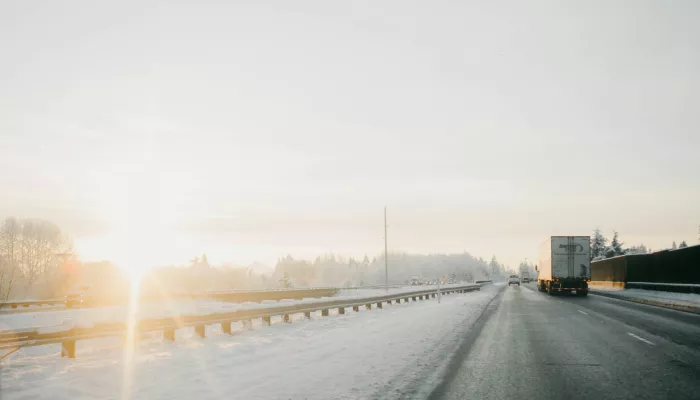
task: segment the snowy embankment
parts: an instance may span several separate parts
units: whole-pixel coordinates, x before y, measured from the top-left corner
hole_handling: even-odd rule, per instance
[[[697,313],[700,313],[700,295],[687,293],[679,293],[639,289],[626,289],[616,288],[596,287],[590,289],[590,293],[619,299],[670,308]]]
[[[47,311],[0,314],[0,330],[13,330],[39,328],[69,329],[73,326],[88,327],[100,323],[126,323],[129,312],[129,306],[112,306],[96,308],[65,308]],[[185,316],[204,315],[232,312],[243,309],[261,309],[278,306],[282,303],[289,304],[310,303],[329,300],[331,298],[309,298],[301,300],[264,301],[260,303],[234,303],[205,299],[177,300],[170,302],[147,302],[140,304],[136,311],[135,316],[137,320]],[[353,290],[341,290],[336,297],[351,298],[359,298],[386,294],[385,289],[355,289]],[[398,294],[412,291],[436,288],[436,286],[407,286],[396,288],[389,288],[389,294]]]
[[[440,304],[436,299],[387,306],[383,308],[323,317],[315,313],[310,321],[297,314],[290,325],[277,318],[270,327],[254,324],[253,331],[238,330],[232,336],[222,335],[217,326],[207,326],[207,339],[196,338],[192,329],[179,329],[175,343],[162,342],[158,333],[139,343],[126,369],[123,348],[119,337],[79,341],[78,359],[60,358],[58,345],[24,348],[3,361],[1,375],[3,399],[36,398],[49,396],[55,399],[90,398],[124,398],[124,382],[130,382],[128,393],[132,399],[217,399],[227,397],[253,399],[355,399],[424,397],[438,384],[448,360],[469,329],[503,285],[487,285],[479,291],[444,296]]]

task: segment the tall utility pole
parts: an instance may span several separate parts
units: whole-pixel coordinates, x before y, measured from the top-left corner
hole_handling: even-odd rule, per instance
[[[384,237],[385,241],[385,289],[388,294],[388,259],[387,228],[387,222],[386,205],[384,208],[384,223],[385,233]]]

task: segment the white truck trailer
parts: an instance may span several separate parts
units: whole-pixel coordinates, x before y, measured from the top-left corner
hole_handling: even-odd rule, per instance
[[[551,236],[541,246],[540,250],[539,265],[535,267],[538,272],[538,290],[549,293],[560,292],[570,293],[574,290],[577,295],[584,296],[588,295],[588,282],[590,282],[590,240],[588,236]]]
[[[531,282],[529,281],[531,280],[530,278],[529,271],[526,269],[521,269],[520,272],[520,277],[522,282],[525,283]]]

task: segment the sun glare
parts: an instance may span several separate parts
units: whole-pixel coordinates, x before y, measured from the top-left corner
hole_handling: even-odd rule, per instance
[[[178,211],[184,209],[183,198],[174,183],[165,178],[173,171],[164,171],[152,154],[146,154],[147,161],[136,162],[121,174],[106,174],[100,184],[101,201],[110,212],[112,231],[103,241],[109,257],[124,273],[130,280],[139,280],[149,269],[162,264],[163,260],[167,260],[175,245],[175,237],[169,229],[183,218]]]

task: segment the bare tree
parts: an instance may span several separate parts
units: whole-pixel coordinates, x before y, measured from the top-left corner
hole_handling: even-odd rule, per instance
[[[18,275],[19,258],[21,243],[21,224],[15,217],[7,217],[0,228],[0,298],[6,301],[10,296]]]
[[[63,250],[64,246],[64,237],[58,227],[52,223],[48,221],[36,219],[28,219],[23,221],[22,226],[21,249],[21,260],[20,264],[26,283],[27,291],[36,282],[39,277],[51,271],[50,269],[54,266],[56,259],[55,255]]]

